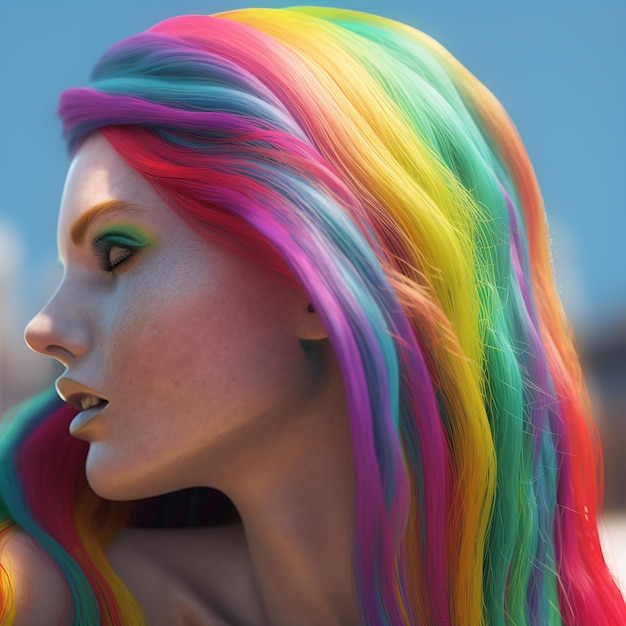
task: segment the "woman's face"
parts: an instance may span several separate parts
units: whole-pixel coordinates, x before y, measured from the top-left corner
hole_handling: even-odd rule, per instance
[[[63,278],[52,299],[26,329],[26,340],[33,349],[58,360],[67,368],[56,387],[72,405],[89,407],[77,415],[70,429],[73,435],[90,443],[86,467],[88,480],[97,493],[112,500],[145,497],[193,485],[219,483],[221,474],[291,421],[315,390],[311,362],[298,340],[323,338],[324,332],[316,315],[307,311],[308,298],[301,291],[279,285],[262,270],[200,237],[171,211],[147,181],[125,163],[102,136],[97,133],[86,140],[71,163],[62,199],[58,233],[59,253],[65,268]]]

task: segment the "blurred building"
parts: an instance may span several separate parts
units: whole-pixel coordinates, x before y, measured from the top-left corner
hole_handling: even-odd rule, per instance
[[[616,322],[596,331],[581,344],[581,353],[585,370],[587,374],[592,402],[598,427],[602,438],[605,466],[605,509],[626,509],[626,315]]]
[[[21,238],[15,228],[8,221],[0,220],[0,417],[4,414],[10,407],[48,386],[59,373],[59,367],[50,359],[33,353],[26,346],[23,337],[23,332],[26,321],[33,314],[25,312],[27,296],[35,296],[38,306],[44,303],[52,290],[57,279],[55,267],[54,273],[44,270],[37,274],[37,279],[25,280],[23,247]]]

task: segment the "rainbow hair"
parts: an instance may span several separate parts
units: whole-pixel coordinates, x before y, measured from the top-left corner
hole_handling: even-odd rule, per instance
[[[305,289],[326,327],[342,371],[348,403],[357,481],[353,571],[361,624],[370,626],[550,624],[585,625],[626,623],[626,605],[602,555],[596,524],[602,484],[600,452],[571,332],[553,286],[543,205],[533,170],[515,128],[494,96],[439,44],[409,26],[367,14],[336,9],[305,7],[279,10],[247,9],[222,14],[173,18],[113,46],[97,64],[89,88],[70,89],[62,95],[60,109],[71,152],[91,133],[99,130],[126,162],[147,179],[179,216],[199,232]],[[75,624],[139,624],[140,610],[106,560],[103,548],[129,520],[129,505],[99,500],[84,480],[85,445],[68,437],[66,424],[73,411],[46,396],[42,405],[26,406],[10,421],[11,435],[2,440],[0,510],[5,530],[17,524],[51,554],[63,574],[77,610]],[[10,607],[10,580],[4,575],[4,607]],[[45,470],[35,460],[46,454]]]

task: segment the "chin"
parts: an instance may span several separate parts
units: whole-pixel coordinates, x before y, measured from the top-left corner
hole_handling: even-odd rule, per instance
[[[85,470],[87,481],[93,491],[102,498],[115,501],[126,501],[142,499],[163,494],[171,490],[162,485],[158,485],[159,481],[151,480],[144,476],[137,464],[121,463],[113,457],[105,453],[98,444],[91,444],[87,457]]]
[[[87,481],[93,491],[99,496],[107,500],[120,501],[127,501],[140,499],[148,496],[136,485],[129,485],[119,477],[114,474],[105,475],[97,469],[91,468],[87,463],[86,470]]]

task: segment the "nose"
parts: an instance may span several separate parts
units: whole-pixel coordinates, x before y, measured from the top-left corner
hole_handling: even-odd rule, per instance
[[[75,361],[85,356],[89,348],[89,334],[87,324],[69,304],[65,302],[60,287],[41,312],[30,321],[25,330],[24,337],[27,344],[32,350],[55,359],[67,367]]]

